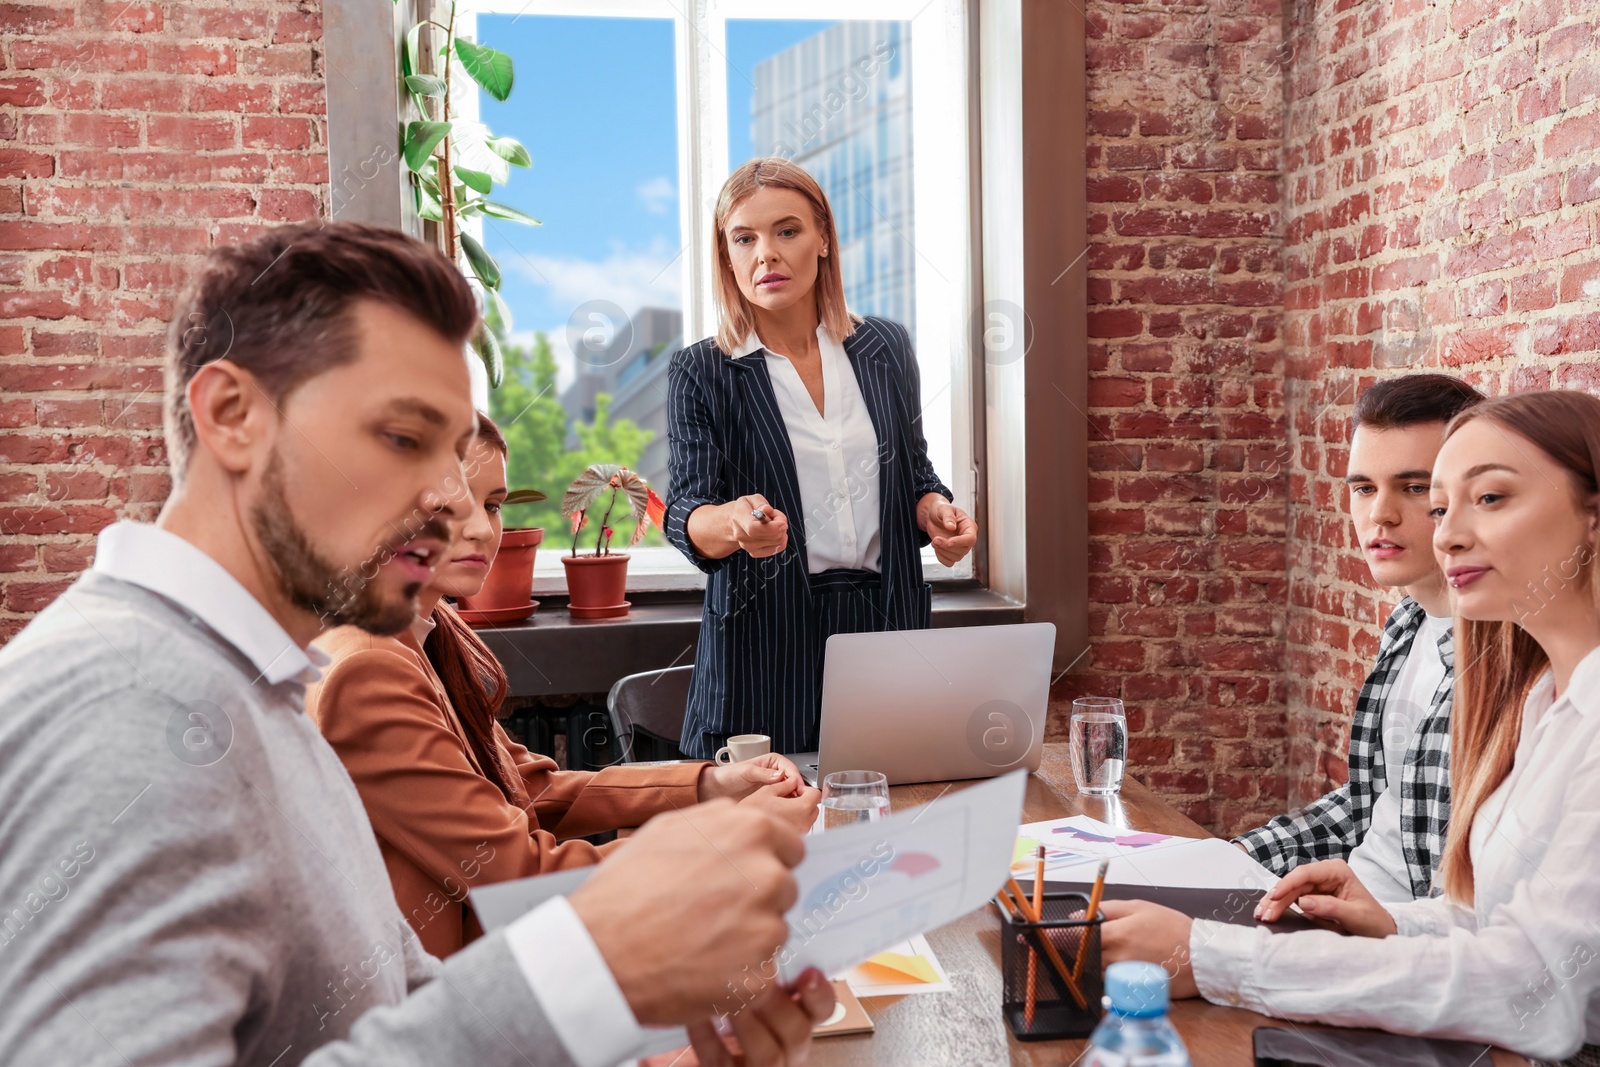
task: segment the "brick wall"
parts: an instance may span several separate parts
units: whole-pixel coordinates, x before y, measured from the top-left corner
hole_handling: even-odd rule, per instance
[[[161,437],[161,344],[173,296],[199,254],[270,223],[317,218],[328,190],[319,1],[159,3],[154,0],[57,0],[41,3],[0,2],[0,642],[14,633],[91,559],[94,532],[120,516],[152,518],[168,488]]]
[[[1203,824],[1231,829],[1283,810],[1286,782],[1279,770],[1283,747],[1285,595],[1281,186],[1282,31],[1277,0],[1138,0],[1132,3],[1097,1],[1089,5],[1089,347],[1091,647],[1077,672],[1055,686],[1054,728],[1063,729],[1071,695],[1122,695],[1129,713],[1131,770]]]
[[[1451,366],[1491,391],[1555,385],[1600,389],[1600,271],[1595,223],[1600,192],[1600,42],[1588,0],[1090,0],[1089,9],[1091,648],[1054,690],[1053,737],[1063,732],[1072,695],[1118,693],[1129,703],[1133,769],[1200,822],[1235,831],[1341,781],[1350,708],[1392,598],[1372,588],[1349,538],[1341,483],[1350,399],[1364,380],[1416,366]],[[173,293],[199,254],[269,223],[324,215],[328,198],[319,2],[194,3],[0,2],[0,641],[12,634],[88,562],[94,531],[120,515],[151,517],[167,489],[160,435],[160,347]]]
[[[1286,91],[1285,281],[1286,406],[1290,432],[1288,694],[1286,766],[1292,801],[1308,800],[1345,777],[1344,756],[1352,697],[1375,653],[1381,624],[1397,598],[1372,586],[1342,514],[1350,400],[1363,383],[1419,365],[1460,374],[1490,393],[1556,386],[1600,391],[1600,268],[1595,221],[1600,210],[1600,9],[1588,0],[1393,0],[1361,4],[1304,2],[1293,19]]]

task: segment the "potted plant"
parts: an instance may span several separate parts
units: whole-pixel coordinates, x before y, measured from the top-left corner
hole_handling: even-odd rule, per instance
[[[571,554],[562,558],[567,573],[570,615],[582,619],[625,617],[631,604],[625,599],[628,553],[611,551],[610,544],[614,531],[610,523],[620,503],[626,513],[639,517],[629,544],[636,544],[643,536],[649,522],[663,529],[665,506],[659,497],[636,472],[615,464],[593,464],[575,479],[563,497],[562,512],[571,518],[573,539]],[[588,522],[588,511],[606,496],[592,555],[579,555],[579,535]]]
[[[476,596],[459,598],[458,605],[467,621],[508,622],[529,617],[537,608],[537,602],[531,599],[533,570],[536,550],[544,535],[544,529],[535,527],[503,529],[499,548],[482,588]],[[546,494],[534,489],[518,489],[507,494],[502,506],[535,503],[547,500]]]

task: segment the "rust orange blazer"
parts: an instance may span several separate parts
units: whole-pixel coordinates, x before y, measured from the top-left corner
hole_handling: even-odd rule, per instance
[[[460,723],[414,632],[378,638],[352,627],[340,627],[319,638],[318,645],[332,657],[319,682],[310,687],[306,707],[352,777],[372,823],[399,904],[428,952],[445,958],[482,933],[466,901],[468,887],[596,863],[612,847],[566,839],[640,824],[657,813],[695,804],[702,763],[608,768],[598,772],[560,772],[554,761],[515,743],[497,723],[494,733],[534,799],[527,812],[512,803],[480,771]]]

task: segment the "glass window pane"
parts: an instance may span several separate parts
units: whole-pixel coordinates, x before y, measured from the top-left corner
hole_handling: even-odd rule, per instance
[[[567,484],[590,462],[615,462],[637,469],[663,496],[667,486],[665,365],[683,342],[674,28],[672,20],[483,14],[478,17],[477,38],[512,55],[517,83],[504,104],[480,92],[481,120],[497,135],[516,137],[534,157],[532,170],[513,169],[511,182],[494,197],[542,220],[540,228],[485,218],[484,243],[503,269],[502,293],[514,317],[506,384],[491,394],[491,412],[509,439],[511,487],[535,487],[550,495],[548,503],[507,508],[506,525],[543,525],[551,549],[565,549],[572,542],[558,505]],[[644,544],[661,546],[655,565],[691,569],[652,527]],[[559,550],[539,553],[539,572],[560,573]],[[635,524],[613,522],[615,547],[625,546]],[[598,532],[592,525],[581,537],[587,550]],[[653,568],[629,566],[633,575]]]
[[[912,153],[910,120],[909,25],[901,22],[849,21],[728,20],[727,33],[730,162],[735,167],[756,155],[781,155],[803,165],[822,185],[836,216],[847,303],[857,313],[883,316],[905,324],[916,338],[912,209]]]
[[[906,326],[915,345],[918,337],[917,270],[933,269],[917,251],[913,172],[915,163],[912,129],[911,23],[899,21],[797,21],[770,19],[729,19],[726,32],[730,164],[734,167],[756,156],[781,155],[803,165],[820,183],[834,211],[840,244],[839,254],[848,307],[856,313],[886,317]],[[953,421],[950,366],[932,366],[929,360],[949,361],[949,354],[918,352],[923,371],[923,424],[933,466],[948,483],[951,479]]]

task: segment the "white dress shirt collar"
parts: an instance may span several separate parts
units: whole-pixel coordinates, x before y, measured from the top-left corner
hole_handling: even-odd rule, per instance
[[[317,680],[330,657],[314,646],[302,650],[259,601],[220,564],[184,538],[150,524],[122,521],[99,532],[93,570],[159,594],[191,613],[246,656],[271,686],[292,679],[307,683]]]
[[[1600,710],[1600,646],[1589,652],[1574,669],[1565,692],[1557,699],[1554,694],[1555,681],[1553,672],[1547,669],[1531,688],[1525,705],[1526,711],[1533,711],[1538,722],[1549,720],[1552,712],[1570,707],[1581,715],[1587,716]]]
[[[738,359],[764,348],[755,330],[751,330],[740,345],[730,354],[731,358]],[[819,324],[819,334],[821,329]]]
[[[763,345],[755,330],[751,330],[730,355],[733,359],[738,359],[755,352],[765,350]],[[816,332],[820,344],[834,344],[824,325],[819,323]]]

